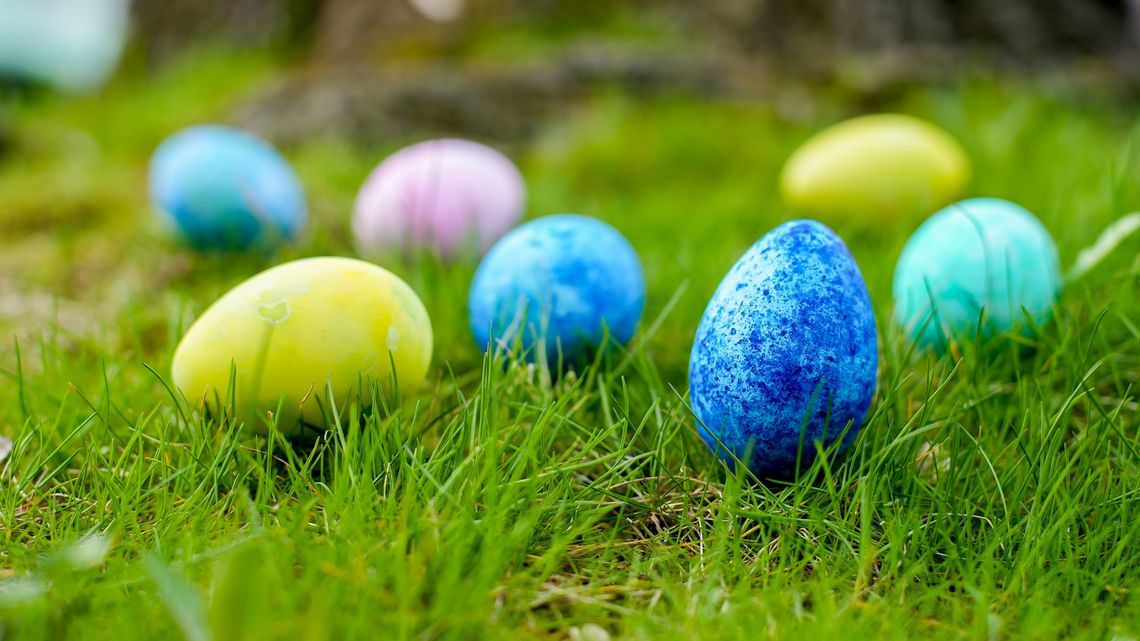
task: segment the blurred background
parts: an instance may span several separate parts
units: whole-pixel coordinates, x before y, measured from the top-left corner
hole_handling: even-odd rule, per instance
[[[612,84],[634,93],[681,91],[708,98],[783,98],[786,116],[811,117],[782,92],[803,85],[846,89],[868,103],[884,99],[907,83],[951,79],[968,67],[1008,73],[1073,71],[1112,78],[1124,93],[1133,91],[1140,75],[1135,54],[1140,24],[1140,1],[1127,0],[763,0],[577,2],[573,0],[143,0],[135,4],[135,63],[154,73],[205,41],[276,52],[291,57],[297,72],[249,100],[234,116],[243,124],[278,139],[345,133],[370,139],[419,128],[473,136],[515,139],[535,134],[559,110],[601,84]],[[101,0],[89,4],[117,5],[124,0]]]
[[[878,111],[905,111],[931,120],[961,139],[976,164],[970,193],[1009,197],[1036,212],[1060,240],[1065,263],[1110,220],[1137,203],[1130,171],[1140,73],[1140,0],[623,0],[135,0],[0,0],[0,330],[34,343],[49,327],[53,339],[143,358],[160,366],[186,322],[233,284],[274,262],[303,255],[354,253],[349,221],[355,191],[375,164],[403,144],[444,135],[467,137],[496,147],[517,161],[529,183],[528,217],[571,210],[598,216],[620,228],[639,250],[651,280],[647,322],[663,317],[657,345],[686,346],[707,297],[735,257],[770,227],[795,215],[778,200],[776,178],[788,153],[819,128],[847,117]],[[146,162],[158,142],[182,126],[218,121],[250,129],[281,147],[306,184],[312,220],[306,239],[278,256],[199,257],[160,227],[147,201]],[[426,258],[393,257],[388,265],[422,294],[437,326],[439,359],[462,366],[477,360],[466,335],[463,304],[473,265],[441,265]],[[843,232],[862,266],[881,315],[889,307],[892,260],[917,221],[872,229],[854,222]],[[669,348],[662,366],[681,376],[687,351]]]

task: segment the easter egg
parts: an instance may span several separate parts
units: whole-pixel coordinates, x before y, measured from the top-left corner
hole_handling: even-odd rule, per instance
[[[539,218],[514,229],[493,246],[481,262],[474,277],[469,296],[470,328],[481,349],[499,348],[509,351],[520,345],[528,361],[544,357],[550,366],[574,364],[604,346],[607,339],[622,345],[632,338],[645,305],[645,281],[638,255],[624,236],[610,225],[589,217],[567,214]]]
[[[732,267],[709,301],[696,333],[690,360],[690,402],[703,438],[724,460],[741,460],[760,478],[789,478],[809,466],[817,455],[816,442],[829,447],[846,433],[841,449],[854,438],[872,402],[877,374],[877,335],[870,298],[858,267],[842,240],[823,224],[806,219],[782,224],[756,242]]]
[[[232,251],[273,244],[294,239],[304,228],[308,216],[302,183],[287,162],[265,141],[241,130],[215,125],[203,125],[185,129],[166,139],[155,152],[150,163],[150,194],[156,208],[171,220],[189,243],[197,249],[211,251]]]
[[[65,91],[86,91],[100,86],[116,67],[127,38],[130,9],[129,0],[54,0],[48,1],[0,0],[0,75],[36,80]]]
[[[371,405],[370,384],[378,385],[384,394],[415,389],[426,376],[432,351],[432,329],[428,314],[414,291],[396,276],[374,264],[350,258],[320,257],[289,262],[260,273],[227,292],[192,324],[175,351],[172,369],[174,383],[191,403],[215,411],[233,406],[246,425],[262,431],[272,416],[284,433],[296,433],[306,426],[322,429],[335,413],[329,405],[329,388],[337,405],[356,400],[366,406]]]
[[[973,198],[951,205],[928,218],[908,240],[897,262],[893,285],[896,319],[921,346],[945,347],[951,341],[990,336],[996,333],[1025,331],[1032,326],[1027,317],[1039,325],[1050,317],[1053,303],[1062,287],[1057,249],[1048,231],[1031,213],[1014,203],[996,198]]]
[[[523,178],[513,163],[498,151],[474,142],[454,139],[424,141],[403,149],[384,160],[369,176],[357,196],[353,218],[353,227],[360,249],[370,251],[426,247],[442,257],[453,257],[464,253],[481,254],[521,219],[525,203],[525,186]]]
[[[820,132],[795,151],[785,164],[780,181],[784,199],[795,209],[836,222],[852,220],[881,220],[919,213],[924,215],[956,198],[968,182],[970,171],[967,156],[957,141],[941,129],[920,119],[903,115],[881,114],[850,119]]]

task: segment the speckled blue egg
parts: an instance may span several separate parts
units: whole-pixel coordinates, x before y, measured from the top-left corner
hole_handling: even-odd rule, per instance
[[[599,220],[579,215],[565,214],[539,218],[518,227],[496,242],[479,264],[469,294],[469,324],[477,343],[484,351],[494,346],[508,351],[521,346],[527,359],[533,362],[543,353],[549,366],[573,364],[604,346],[606,339],[623,344],[633,336],[645,305],[645,279],[636,251],[619,231]]]
[[[154,153],[150,165],[150,194],[155,207],[172,221],[191,245],[204,251],[227,251],[242,250],[257,246],[269,246],[294,239],[303,229],[307,219],[307,208],[302,184],[293,170],[271,145],[259,138],[243,131],[223,126],[206,125],[187,128],[167,138]]]
[[[1032,326],[1027,317],[1039,324],[1047,321],[1062,284],[1056,246],[1048,231],[1031,213],[1015,203],[995,198],[973,198],[951,205],[934,214],[919,227],[905,245],[896,267],[893,286],[896,319],[920,345],[942,349],[951,341],[971,340],[978,336],[987,337],[1002,333],[1027,331]]]
[[[755,243],[732,267],[711,298],[697,330],[690,360],[690,400],[702,437],[725,461],[742,460],[760,478],[790,479],[798,469],[807,469],[816,455],[815,441],[830,447],[847,430],[843,448],[853,439],[870,407],[875,388],[878,361],[876,328],[870,298],[858,266],[841,239],[825,225],[809,219],[783,223]]]

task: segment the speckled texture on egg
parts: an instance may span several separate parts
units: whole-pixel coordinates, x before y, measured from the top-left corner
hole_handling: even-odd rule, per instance
[[[747,463],[759,477],[784,478],[794,476],[802,429],[805,424],[801,469],[808,467],[815,456],[814,440],[830,445],[851,422],[847,443],[855,436],[872,402],[877,374],[877,335],[871,303],[862,275],[842,240],[826,226],[811,220],[785,222],[758,241],[733,266],[712,297],[697,330],[690,363],[690,400],[704,440],[727,461],[729,452]]]
[[[1002,332],[1025,331],[1031,326],[1026,319],[1026,313],[1039,325],[1051,316],[1052,306],[1061,288],[1059,261],[1055,243],[1045,227],[1029,212],[1015,203],[995,198],[973,198],[951,205],[933,215],[919,227],[907,242],[897,263],[894,279],[895,318],[920,345],[944,348],[950,340],[971,340],[978,335],[986,337]],[[985,320],[979,333],[978,319]]]
[[[301,232],[307,222],[307,209],[302,183],[287,162],[266,142],[244,131],[222,126],[206,125],[187,128],[166,139],[155,152],[150,162],[150,189],[152,201],[177,227],[189,243],[199,250],[214,251],[244,250],[258,245],[265,246],[293,239]]]
[[[494,149],[475,142],[456,139],[442,139],[421,142],[398,151],[383,161],[366,180],[357,197],[353,217],[353,228],[360,248],[366,251],[402,248],[428,247],[441,257],[453,257],[469,252],[477,255],[485,251],[521,219],[525,205],[526,191],[522,174],[508,158]]]
[[[485,351],[493,339],[501,348],[512,349],[519,341],[529,360],[536,360],[536,345],[541,345],[552,368],[558,362],[560,346],[564,365],[578,360],[602,344],[608,331],[611,340],[624,344],[633,336],[645,304],[645,280],[637,253],[621,233],[604,222],[584,216],[567,214],[540,218],[514,229],[491,248],[476,272],[469,296],[470,325],[477,344]]]

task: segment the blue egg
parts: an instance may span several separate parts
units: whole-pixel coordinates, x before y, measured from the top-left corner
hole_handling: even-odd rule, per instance
[[[303,188],[295,172],[270,144],[255,136],[233,128],[208,125],[187,128],[166,139],[153,154],[150,166],[150,193],[155,206],[172,220],[190,244],[202,251],[231,251],[271,245],[294,239],[306,225],[307,211]]]
[[[1057,249],[1048,231],[1031,213],[1014,203],[996,198],[973,198],[948,206],[927,219],[908,240],[897,263],[893,286],[896,319],[921,346],[943,348],[952,340],[970,340],[977,336],[987,337],[1004,332],[1023,332],[1032,327],[1026,316],[1038,324],[1048,320],[1055,300],[1062,286]]]
[[[543,217],[517,227],[493,245],[476,270],[469,297],[470,326],[477,343],[485,351],[493,344],[508,351],[520,343],[528,360],[535,361],[542,352],[550,366],[572,364],[604,346],[606,339],[622,344],[632,338],[644,308],[646,290],[643,272],[637,253],[622,234],[606,223],[589,217],[568,214]]]
[[[873,399],[877,373],[877,335],[871,302],[861,272],[842,240],[825,225],[808,219],[783,223],[755,243],[731,268],[708,304],[697,331],[690,360],[690,400],[703,439],[728,462],[739,458],[760,478],[791,478],[799,467],[805,470],[816,457],[816,441],[830,447],[846,430],[845,447],[860,428]]]

